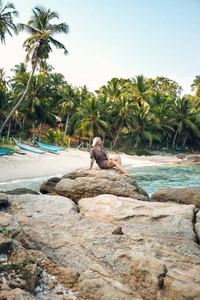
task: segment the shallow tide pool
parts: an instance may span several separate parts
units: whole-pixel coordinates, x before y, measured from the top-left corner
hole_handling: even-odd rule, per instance
[[[139,186],[141,187],[151,196],[153,193],[162,188],[178,188],[196,186],[200,187],[200,165],[173,165],[169,166],[165,165],[163,166],[146,166],[136,167],[132,166],[127,169],[133,176]]]

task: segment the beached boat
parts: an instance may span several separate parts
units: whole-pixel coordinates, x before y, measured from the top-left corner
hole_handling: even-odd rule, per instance
[[[0,156],[8,154],[10,151],[9,150],[1,149],[0,150]]]
[[[17,151],[17,150],[13,148],[8,147],[4,146],[6,147],[3,146],[0,146],[0,150],[8,150],[10,155],[11,154],[18,152]]]
[[[39,146],[45,150],[50,151],[57,151],[62,149],[65,147],[61,147],[49,145],[41,143],[36,141],[38,145]]]
[[[14,138],[13,139],[18,147],[19,147],[24,150],[30,151],[40,154],[42,154],[46,152],[44,151],[32,146],[30,146],[17,140]]]

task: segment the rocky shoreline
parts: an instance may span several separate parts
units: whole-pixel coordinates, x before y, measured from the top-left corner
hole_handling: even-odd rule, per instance
[[[180,189],[161,189],[150,197],[139,187],[134,179],[121,175],[114,170],[105,171],[101,170],[90,171],[80,170],[65,175],[61,178],[53,178],[43,183],[40,190],[42,194],[37,194],[26,191],[20,195],[13,193],[0,193],[0,271],[1,275],[0,284],[0,299],[130,299],[151,299],[164,300],[187,299],[196,300],[200,299],[200,191],[199,187]]]

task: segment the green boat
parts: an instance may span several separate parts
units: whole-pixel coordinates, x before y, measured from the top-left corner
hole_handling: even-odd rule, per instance
[[[9,151],[6,153],[13,154],[17,152],[17,150],[16,149],[8,147],[4,146],[6,147],[3,146],[0,146],[0,151],[2,153],[4,152],[2,151],[1,150]]]

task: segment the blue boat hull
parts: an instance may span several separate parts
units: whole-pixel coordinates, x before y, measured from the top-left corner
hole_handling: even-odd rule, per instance
[[[24,150],[31,151],[35,153],[42,154],[46,152],[41,150],[40,150],[34,147],[26,145],[20,142],[13,138],[13,139],[17,145],[19,147]]]
[[[42,148],[49,151],[57,151],[62,149],[65,147],[60,147],[48,145],[38,142],[36,143]]]
[[[0,156],[5,155],[10,152],[10,150],[6,150],[0,149]]]

